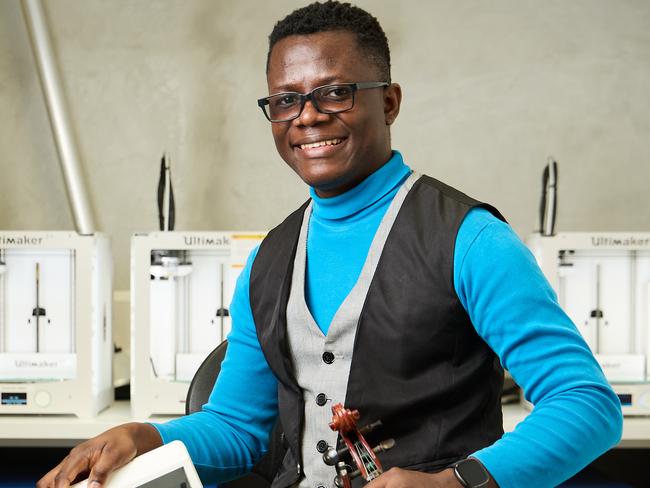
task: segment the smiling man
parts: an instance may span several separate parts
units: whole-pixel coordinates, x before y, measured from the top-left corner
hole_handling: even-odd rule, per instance
[[[386,68],[372,61],[372,54],[359,49],[355,33],[343,31],[327,31],[314,35],[291,35],[277,40],[269,55],[267,75],[270,96],[259,101],[267,117],[272,123],[272,131],[278,152],[299,176],[322,197],[336,196],[355,186],[386,163],[391,158],[390,125],[398,115],[401,98],[400,85],[390,83],[390,77]]]
[[[203,411],[165,424],[130,423],[111,430],[76,447],[65,460],[42,479],[38,487],[64,487],[80,473],[90,472],[91,486],[101,486],[109,472],[139,454],[176,439],[184,440],[203,479],[223,481],[242,475],[267,449],[269,431],[279,415],[289,449],[272,487],[333,488],[334,470],[322,462],[322,452],[337,445],[337,434],[328,428],[332,405],[339,402],[362,413],[361,424],[381,419],[377,438],[394,438],[397,446],[381,456],[388,471],[371,481],[370,488],[437,487],[552,487],[565,480],[619,441],[622,421],[620,405],[578,331],[558,306],[555,296],[532,257],[497,210],[435,180],[412,171],[391,144],[390,127],[398,116],[402,95],[400,86],[391,82],[388,42],[376,19],[359,8],[333,1],[299,8],[277,24],[271,34],[267,68],[269,95],[257,101],[270,123],[278,153],[310,188],[311,198],[270,233],[250,257],[239,280],[231,308],[233,327],[220,377]],[[504,366],[509,369],[536,408],[514,431],[503,436],[500,397]]]

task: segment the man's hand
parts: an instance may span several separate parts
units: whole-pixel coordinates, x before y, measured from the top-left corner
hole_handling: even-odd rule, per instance
[[[445,469],[437,473],[427,473],[397,468],[392,468],[368,483],[365,488],[463,488],[463,486],[457,479],[452,469]],[[496,483],[490,476],[490,480],[486,488],[499,488]]]
[[[456,479],[452,469],[446,469],[437,473],[428,473],[397,468],[392,468],[387,471],[366,485],[366,488],[463,488],[462,484]]]
[[[111,429],[73,448],[66,458],[37,482],[36,488],[67,488],[76,480],[84,479],[88,474],[88,488],[99,488],[103,486],[109,474],[113,471],[129,462],[135,457],[162,445],[162,441],[158,432],[152,425],[141,423],[128,423]]]

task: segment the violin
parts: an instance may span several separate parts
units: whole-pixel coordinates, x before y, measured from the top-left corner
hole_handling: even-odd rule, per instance
[[[389,449],[395,446],[395,439],[389,439],[381,442],[373,448],[369,444],[363,436],[382,425],[381,420],[363,427],[357,427],[356,421],[361,417],[358,410],[346,409],[340,402],[332,407],[333,418],[328,427],[338,432],[345,445],[341,449],[329,448],[323,455],[323,459],[326,464],[335,467],[337,474],[334,481],[337,488],[351,488],[351,480],[359,476],[369,482],[383,473],[383,468],[376,454]]]

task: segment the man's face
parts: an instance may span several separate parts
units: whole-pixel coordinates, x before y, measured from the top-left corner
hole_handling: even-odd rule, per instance
[[[357,91],[353,110],[335,114],[323,114],[316,111],[311,101],[307,101],[301,115],[292,121],[271,124],[273,135],[278,152],[285,161],[300,177],[303,181],[314,188],[319,196],[326,197],[337,195],[355,186],[390,159],[391,153],[389,125],[393,122],[399,111],[401,92],[398,84],[385,88],[377,88]],[[378,68],[364,57],[358,50],[355,34],[343,31],[334,31],[301,36],[290,36],[277,42],[271,52],[267,77],[269,94],[288,92],[308,93],[315,88],[326,84],[382,81]],[[328,142],[314,148],[313,143]]]

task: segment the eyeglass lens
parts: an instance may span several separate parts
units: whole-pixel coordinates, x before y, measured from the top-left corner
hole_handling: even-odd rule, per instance
[[[298,117],[306,100],[310,97],[317,110],[323,113],[335,113],[349,110],[353,107],[354,101],[354,90],[352,86],[346,85],[330,85],[317,88],[311,94],[306,96],[296,93],[285,93],[272,96],[268,98],[268,115],[271,120],[288,120]]]

